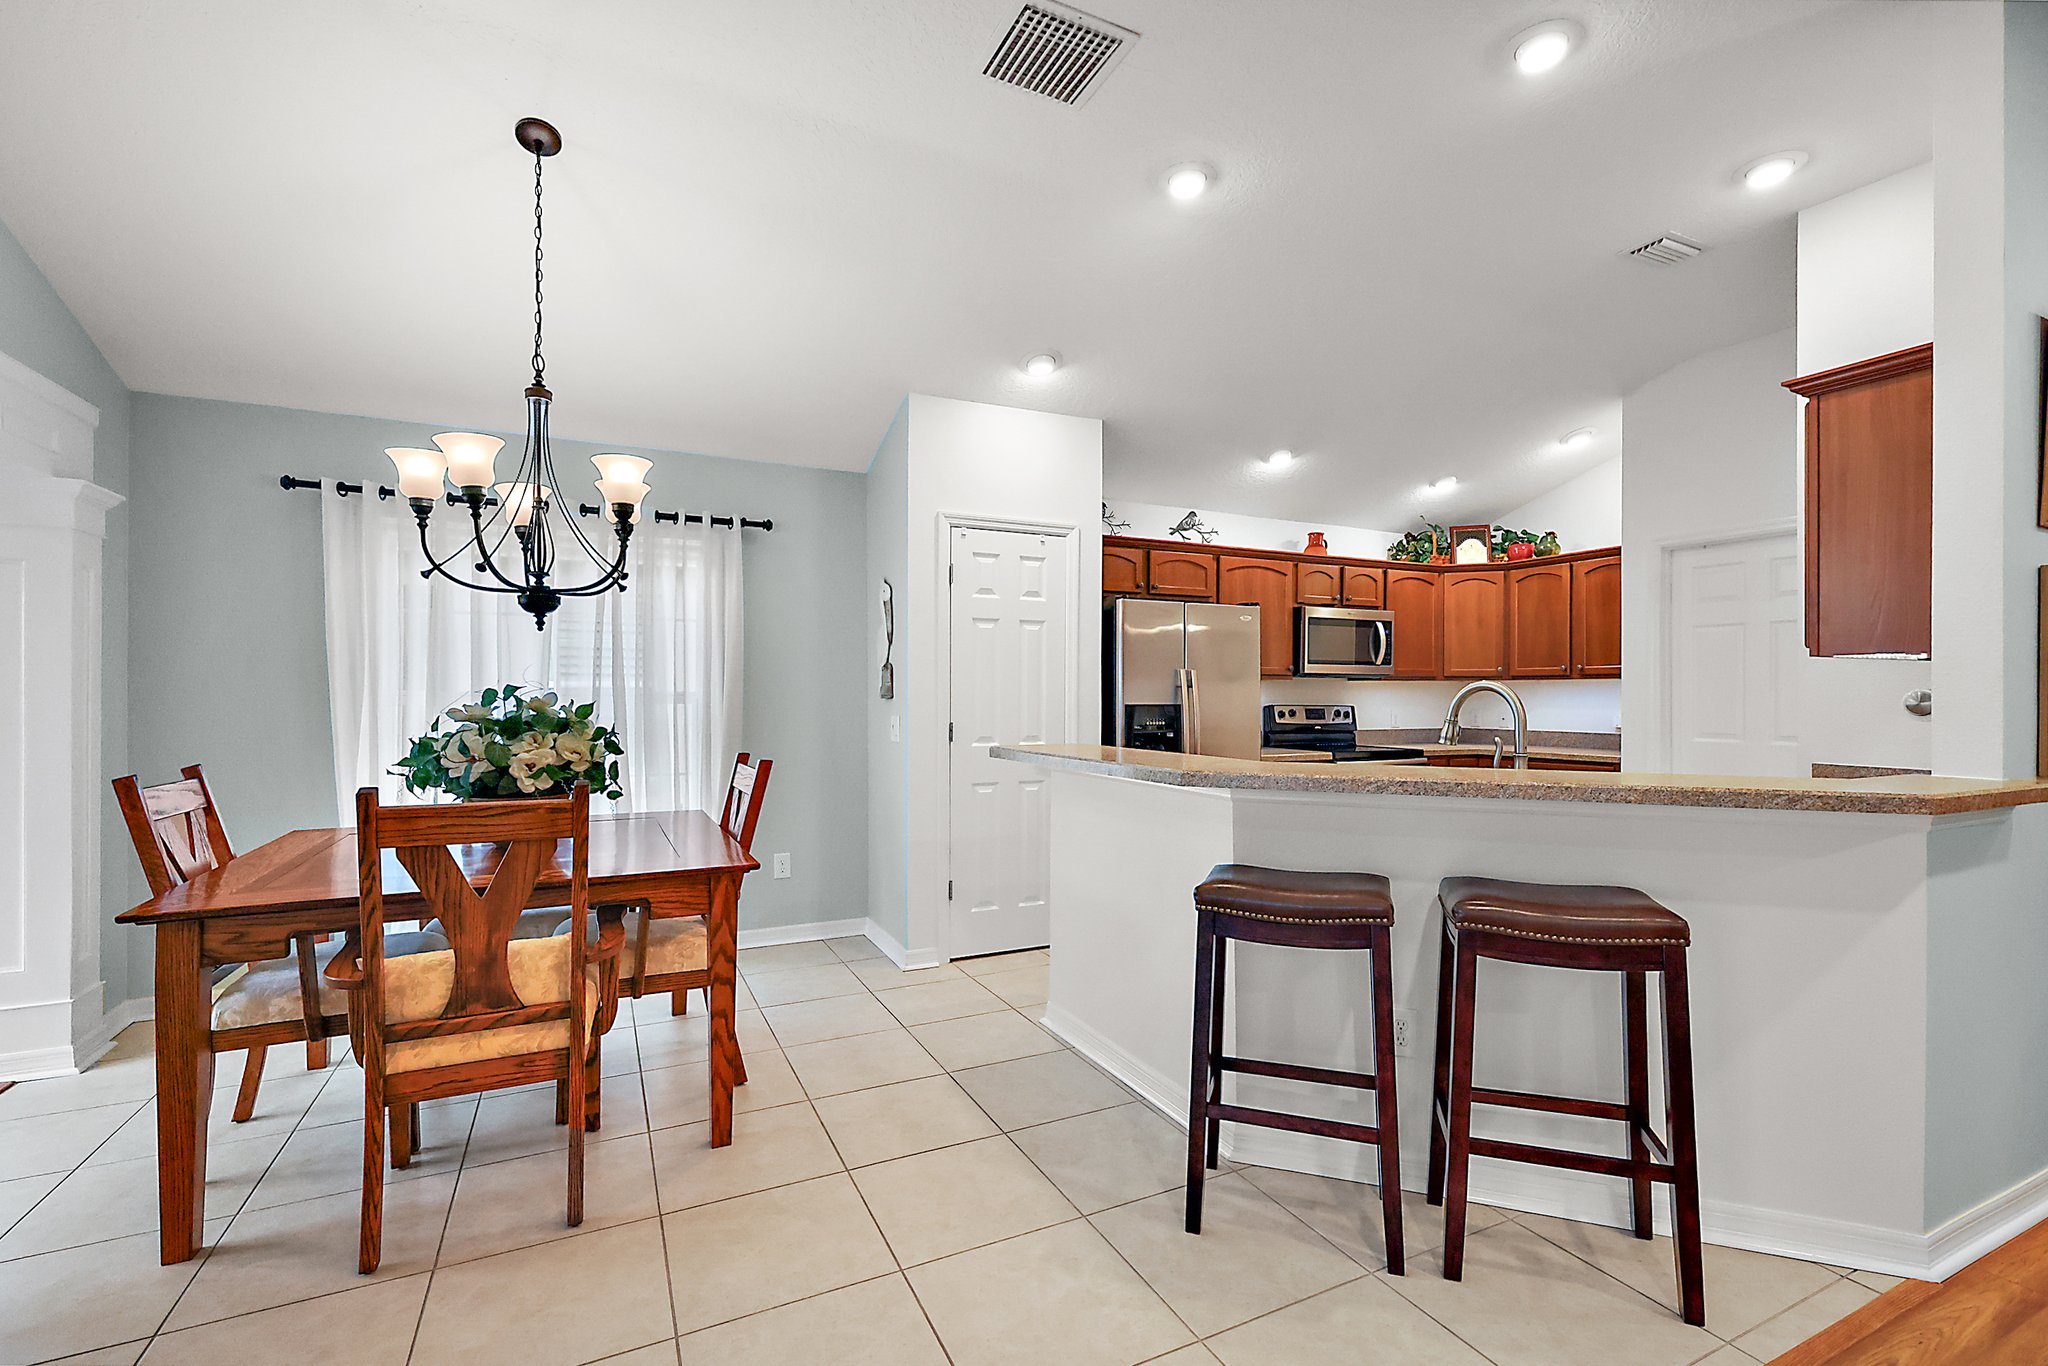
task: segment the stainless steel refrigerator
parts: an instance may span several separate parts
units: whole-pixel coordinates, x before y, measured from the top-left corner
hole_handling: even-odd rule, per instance
[[[1118,746],[1256,759],[1261,751],[1259,608],[1255,607],[1120,598],[1110,609],[1105,654],[1105,743]]]

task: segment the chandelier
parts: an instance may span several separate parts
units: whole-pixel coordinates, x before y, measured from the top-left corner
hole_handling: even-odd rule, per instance
[[[416,516],[427,579],[437,575],[475,591],[513,595],[541,630],[563,599],[625,590],[627,546],[649,488],[643,480],[653,461],[615,452],[592,456],[602,516],[612,524],[617,546],[611,553],[601,552],[578,524],[578,505],[572,498],[557,502],[560,485],[549,442],[550,391],[545,382],[542,336],[543,272],[542,162],[562,150],[562,137],[552,125],[533,117],[518,122],[514,136],[534,158],[534,331],[531,384],[526,388],[527,430],[521,461],[510,481],[497,482],[494,463],[505,441],[482,433],[452,432],[433,436],[434,448],[389,448],[386,452],[396,466],[400,488]],[[429,520],[445,494],[444,481],[456,487],[445,499],[450,506],[468,508],[468,536],[447,554],[437,556],[428,539]],[[572,588],[555,583],[557,549],[581,546],[597,576]],[[472,556],[481,582],[462,577],[447,568],[451,561]],[[516,542],[518,563],[511,566],[508,538]]]

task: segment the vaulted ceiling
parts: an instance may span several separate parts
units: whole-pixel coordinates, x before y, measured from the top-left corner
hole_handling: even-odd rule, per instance
[[[574,5],[527,0],[5,0],[0,18],[0,213],[133,389],[501,429],[518,426],[530,332],[530,163],[510,137],[521,114],[555,121],[568,146],[548,167],[548,357],[559,435],[841,469],[864,469],[902,393],[916,391],[1104,417],[1110,489],[1121,496],[1362,525],[1403,525],[1419,510],[1415,486],[1448,472],[1463,482],[1431,515],[1482,516],[1506,509],[1616,452],[1619,396],[1682,358],[1791,324],[1794,211],[1929,157],[1928,50],[1945,4],[1798,0],[1090,0],[1089,7],[1142,35],[1088,103],[1070,108],[979,74],[1017,0],[590,0]],[[1508,60],[1515,34],[1562,13],[1585,31],[1575,56],[1545,78],[1522,77]],[[1786,147],[1811,153],[1806,170],[1770,195],[1737,184],[1743,163]],[[1217,168],[1214,190],[1190,205],[1160,192],[1165,168],[1192,159]],[[1624,252],[1667,230],[1706,244],[1690,264],[1649,266]],[[1285,479],[1257,475],[1252,459],[1284,445],[1302,456]],[[1026,380],[1018,363],[1048,348],[1067,362],[1048,382]],[[1581,425],[1599,437],[1567,455],[1550,443]]]

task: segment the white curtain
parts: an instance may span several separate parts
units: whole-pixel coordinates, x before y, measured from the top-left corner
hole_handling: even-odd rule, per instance
[[[597,720],[618,730],[624,745],[619,810],[717,809],[740,740],[743,596],[739,529],[642,525],[632,541],[627,592],[567,599],[541,632],[510,596],[467,590],[442,579],[425,580],[416,524],[407,507],[355,497],[322,499],[329,686],[339,820],[350,822],[357,788],[375,784],[389,801],[402,792],[402,780],[387,771],[442,710],[486,687],[516,682],[595,704]],[[433,520],[436,555],[453,550],[466,525],[457,510],[443,508]],[[561,553],[558,580],[582,582],[593,573],[578,546]],[[468,578],[469,557],[457,555],[448,566]]]

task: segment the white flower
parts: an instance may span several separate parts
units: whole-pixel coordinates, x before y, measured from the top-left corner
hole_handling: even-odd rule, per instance
[[[471,703],[449,708],[445,714],[449,719],[471,723],[490,719],[493,713],[491,707],[478,703]]]
[[[559,761],[567,764],[573,771],[581,773],[591,765],[592,759],[590,744],[586,738],[573,734],[556,736],[553,743],[554,749]]]
[[[543,715],[551,714],[555,711],[558,700],[557,694],[551,691],[524,699],[523,705],[531,712]]]
[[[451,734],[443,743],[439,752],[439,762],[452,775],[459,778],[474,775],[488,769],[488,763],[484,758],[485,740],[476,726],[464,726]]]
[[[556,737],[539,731],[529,731],[518,737],[509,748],[511,757],[515,762],[524,761],[530,768],[539,768],[557,762]]]

